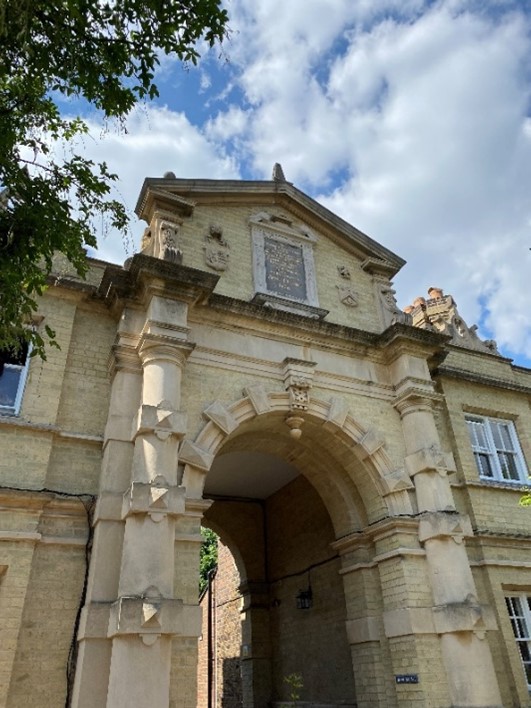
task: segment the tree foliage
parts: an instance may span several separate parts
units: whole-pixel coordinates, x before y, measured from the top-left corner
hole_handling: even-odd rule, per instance
[[[200,551],[200,574],[199,593],[201,594],[207,586],[208,580],[208,575],[210,571],[216,568],[218,559],[218,537],[214,532],[207,528],[201,527],[201,533],[203,538],[203,542]]]
[[[60,251],[81,277],[86,271],[85,247],[96,245],[94,217],[104,218],[109,226],[124,231],[128,219],[123,205],[109,195],[117,176],[110,173],[105,163],[97,164],[70,150],[64,159],[57,158],[56,144],[70,145],[88,130],[84,120],[62,116],[57,102],[64,99],[75,99],[99,110],[104,118],[123,119],[138,102],[159,96],[154,76],[162,54],[173,55],[183,62],[197,63],[199,42],[211,46],[223,40],[227,30],[227,16],[217,0],[0,0],[0,348],[13,347],[21,337],[32,341],[36,353],[44,354],[44,340],[38,332],[27,328],[36,307],[35,298],[43,292],[52,268],[52,255]]]

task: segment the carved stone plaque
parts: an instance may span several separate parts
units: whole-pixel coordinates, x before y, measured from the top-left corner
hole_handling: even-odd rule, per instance
[[[288,298],[293,298],[304,301],[307,297],[305,265],[303,255],[303,250],[301,246],[266,237],[264,243],[266,287],[269,292]]]

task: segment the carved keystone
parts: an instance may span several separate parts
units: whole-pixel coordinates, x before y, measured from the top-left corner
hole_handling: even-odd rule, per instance
[[[237,422],[228,409],[219,401],[216,401],[203,411],[203,416],[210,420],[214,423],[227,435],[234,431],[237,426]]]
[[[269,412],[271,410],[271,406],[268,395],[264,387],[260,384],[256,384],[245,388],[243,392],[249,399],[257,415]]]
[[[190,440],[184,440],[179,452],[179,459],[181,463],[187,464],[204,471],[208,471],[212,464],[214,457],[211,453]]]
[[[344,426],[347,417],[349,413],[349,408],[347,403],[341,397],[333,397],[330,402],[330,406],[327,418],[323,425],[324,428],[333,428],[336,426],[340,428]]]
[[[461,543],[464,537],[471,537],[473,534],[470,520],[468,516],[462,514],[438,512],[428,512],[422,515],[419,524],[419,539],[421,543],[437,538],[451,537],[457,543]]]
[[[363,436],[358,443],[362,449],[361,460],[371,456],[384,445],[384,439],[381,433],[372,427]]]
[[[309,392],[313,384],[313,376],[316,363],[292,358],[286,358],[283,363],[284,367],[283,377],[285,388],[289,393],[289,399],[290,409],[292,413],[298,413],[308,410],[310,397]]]

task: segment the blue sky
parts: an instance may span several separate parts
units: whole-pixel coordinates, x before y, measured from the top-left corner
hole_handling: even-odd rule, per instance
[[[395,281],[398,302],[403,307],[434,285],[453,295],[466,322],[479,324],[482,336],[496,338],[502,352],[522,365],[531,366],[531,310],[528,285],[531,273],[531,2],[504,0],[274,0],[226,0],[232,33],[221,49],[205,52],[198,66],[185,69],[172,59],[164,58],[157,79],[161,98],[130,115],[126,132],[114,126],[103,127],[96,115],[87,115],[92,130],[84,148],[91,157],[105,160],[120,177],[119,192],[132,211],[144,176],[159,176],[171,169],[178,177],[269,179],[274,162],[281,162],[288,180],[408,261]],[[132,248],[112,235],[100,238],[100,257],[121,262]],[[144,226],[133,220],[131,241],[137,243]]]

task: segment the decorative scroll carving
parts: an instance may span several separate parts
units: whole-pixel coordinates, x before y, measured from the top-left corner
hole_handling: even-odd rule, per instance
[[[379,299],[384,320],[385,327],[388,327],[395,323],[399,323],[411,325],[413,323],[411,315],[399,309],[395,297],[396,292],[389,284],[381,283],[378,287],[378,291]]]
[[[160,243],[161,257],[165,260],[180,264],[182,262],[183,254],[178,244],[178,235],[179,227],[177,224],[166,221],[161,223],[160,230]]]
[[[141,252],[146,252],[150,249],[152,238],[152,232],[150,227],[146,227],[142,236],[141,243]]]
[[[217,271],[223,272],[228,268],[230,253],[230,246],[227,241],[223,238],[223,234],[222,227],[218,225],[211,225],[209,231],[205,239],[204,251],[205,255],[205,261],[207,265]]]
[[[181,265],[183,257],[183,253],[179,243],[179,231],[182,221],[175,214],[158,212],[154,216],[148,228],[145,229],[141,242],[141,252],[146,255],[176,263]]]

